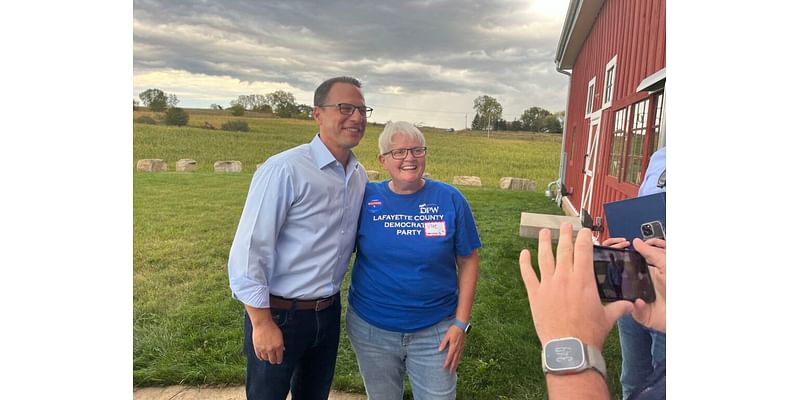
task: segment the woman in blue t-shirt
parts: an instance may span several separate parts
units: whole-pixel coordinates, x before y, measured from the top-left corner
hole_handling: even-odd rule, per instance
[[[456,370],[462,356],[472,308],[479,267],[478,249],[481,245],[470,207],[462,194],[450,185],[423,177],[427,153],[424,135],[409,122],[388,122],[379,138],[379,161],[392,177],[387,181],[367,184],[357,235],[357,250],[349,292],[349,305],[346,317],[348,335],[355,352],[368,397],[372,399],[403,399],[403,377],[407,372],[415,399],[456,399]]]

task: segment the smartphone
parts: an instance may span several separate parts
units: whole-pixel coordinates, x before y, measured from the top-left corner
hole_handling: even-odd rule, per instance
[[[642,224],[640,228],[642,235],[643,240],[654,238],[665,239],[665,230],[662,223],[656,220]]]
[[[594,270],[596,285],[602,302],[611,302],[619,300],[635,301],[639,297],[648,303],[654,302],[656,297],[654,288],[646,261],[639,253],[634,250],[613,248],[595,245],[593,253]]]

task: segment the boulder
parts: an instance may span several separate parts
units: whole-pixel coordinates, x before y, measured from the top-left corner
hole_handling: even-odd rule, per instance
[[[181,159],[176,162],[176,171],[181,172],[193,172],[197,170],[197,161],[190,159]]]
[[[370,170],[366,170],[367,176],[368,176],[368,180],[372,181],[380,179],[379,178],[379,173],[378,171]]]
[[[230,160],[225,161],[216,161],[214,164],[214,172],[242,172],[242,165],[240,161]]]
[[[522,178],[508,177],[504,177],[500,179],[500,188],[509,190],[530,191],[535,191],[535,182],[531,180]]]
[[[453,184],[457,185],[474,186],[482,186],[480,177],[474,176],[454,176]]]
[[[137,161],[137,170],[145,172],[160,172],[167,171],[167,166],[164,160],[160,159],[142,159]]]

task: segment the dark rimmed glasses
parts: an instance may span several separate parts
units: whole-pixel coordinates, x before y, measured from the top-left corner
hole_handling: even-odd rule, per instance
[[[409,151],[414,158],[419,158],[425,156],[426,154],[427,147],[416,147],[412,148],[404,148],[394,149],[382,154],[384,156],[391,153],[392,158],[398,160],[402,160],[406,158]]]
[[[346,103],[339,103],[337,104],[320,105],[321,108],[328,107],[337,107],[340,113],[344,115],[352,115],[355,111],[357,109],[363,117],[370,118],[373,108],[365,106],[357,106],[352,104]]]

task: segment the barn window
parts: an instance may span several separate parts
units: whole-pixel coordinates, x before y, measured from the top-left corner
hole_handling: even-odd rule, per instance
[[[617,56],[615,55],[608,63],[606,66],[606,69],[604,81],[603,100],[603,104],[602,108],[609,108],[613,99],[613,91],[614,83],[616,72],[616,66]]]
[[[593,77],[589,82],[587,90],[587,94],[586,111],[585,115],[587,119],[592,112],[593,110],[593,100],[595,92],[595,85],[596,77]]]
[[[623,108],[615,112],[614,117],[614,126],[611,149],[609,159],[608,174],[619,179],[621,168],[623,151],[626,135],[627,120],[626,115],[627,108]]]
[[[630,183],[636,185],[640,183],[643,161],[645,150],[644,145],[647,131],[649,99],[646,99],[635,104],[633,109],[630,139],[625,150],[625,161],[624,182]]]

